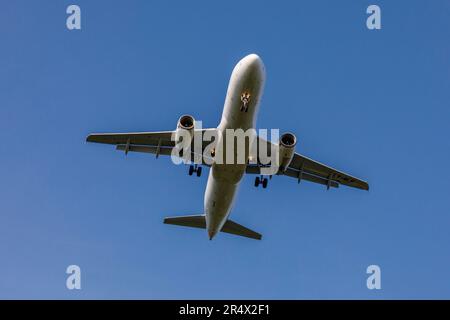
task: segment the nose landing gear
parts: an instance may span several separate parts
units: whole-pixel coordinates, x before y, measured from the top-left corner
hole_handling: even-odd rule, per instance
[[[197,165],[197,164],[193,165],[191,165],[190,164],[188,173],[190,176],[195,172],[198,178],[199,176],[200,178],[202,171],[202,167]]]
[[[242,105],[241,103],[240,111],[246,112],[248,111],[248,107],[250,100],[250,96],[251,96],[249,92],[245,92],[241,94],[241,99]]]
[[[262,184],[263,188],[267,188],[268,182],[268,178],[265,178],[262,176],[258,177],[256,177],[255,180],[254,186],[257,187],[261,184]]]

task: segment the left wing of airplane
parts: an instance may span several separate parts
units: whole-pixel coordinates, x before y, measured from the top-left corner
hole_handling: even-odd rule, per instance
[[[89,142],[99,143],[116,145],[116,150],[122,150],[128,153],[129,151],[138,152],[154,153],[158,155],[161,154],[165,155],[166,154],[170,155],[171,151],[174,146],[174,141],[171,140],[172,135],[172,131],[162,131],[158,132],[141,132],[119,133],[96,133],[88,135],[86,141]]]
[[[175,143],[172,139],[172,135],[176,131],[160,131],[158,132],[141,132],[119,133],[96,133],[88,135],[85,141],[89,142],[116,145],[116,150],[120,150],[126,153],[131,152],[139,152],[156,154],[157,158],[160,155],[166,155],[170,156],[175,145]],[[193,145],[191,148],[192,152],[191,161],[206,164],[203,160],[198,161],[198,157],[195,157]],[[195,130],[194,134],[203,134],[208,131],[217,129],[203,129],[201,130]],[[207,141],[203,142],[202,151],[203,153],[204,148],[211,142]]]
[[[85,141],[90,142],[118,145],[135,145],[156,146],[160,145],[160,147],[173,147],[174,143],[171,139],[172,131],[162,131],[158,132],[142,132],[120,133],[98,133],[90,134]]]

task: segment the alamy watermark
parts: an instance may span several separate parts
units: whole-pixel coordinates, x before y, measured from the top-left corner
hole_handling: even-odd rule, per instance
[[[366,19],[366,25],[369,30],[380,30],[381,28],[381,10],[379,6],[377,5],[371,5],[367,7],[366,13],[371,15]]]
[[[214,129],[202,130],[202,121],[195,121],[195,127],[188,130],[179,128],[172,133],[171,140],[176,144],[172,150],[171,157],[173,164],[181,164],[200,163],[208,165],[219,164],[247,164],[260,166],[262,175],[272,175],[277,173],[282,161],[279,150],[279,145],[269,142],[268,137],[270,130],[270,141],[278,141],[280,136],[279,129],[261,129],[257,130],[253,128],[247,130],[239,129]]]
[[[381,288],[381,268],[377,265],[371,265],[367,267],[366,272],[366,273],[371,275],[367,278],[366,284],[368,289],[371,290],[375,289],[380,290]]]
[[[66,18],[66,25],[67,29],[72,30],[80,30],[81,28],[81,10],[79,6],[77,5],[69,5],[66,10],[66,13],[70,15]]]
[[[66,285],[67,289],[72,290],[76,289],[79,290],[81,289],[81,270],[79,266],[77,265],[69,265],[66,270],[66,274],[70,275],[66,278]]]

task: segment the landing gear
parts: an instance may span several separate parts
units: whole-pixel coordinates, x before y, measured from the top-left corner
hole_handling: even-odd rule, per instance
[[[241,94],[241,99],[242,105],[241,103],[240,111],[246,112],[248,111],[248,107],[250,100],[250,94],[249,92],[245,92]]]
[[[197,165],[197,164],[193,165],[191,165],[190,164],[188,173],[190,176],[195,172],[198,178],[199,176],[200,178],[202,171],[202,167]]]
[[[263,188],[267,188],[268,180],[267,178],[264,178],[262,182]]]
[[[261,184],[262,184],[263,188],[267,188],[268,182],[268,178],[264,178],[263,176],[259,177],[256,177],[255,180],[254,186],[257,187]]]
[[[241,104],[240,111],[243,112],[247,112],[248,110],[248,105],[244,104],[242,106]]]

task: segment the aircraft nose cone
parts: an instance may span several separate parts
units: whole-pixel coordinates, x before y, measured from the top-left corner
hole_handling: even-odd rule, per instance
[[[251,62],[256,63],[261,61],[261,58],[256,54],[250,54],[243,58],[249,62]]]
[[[256,54],[252,54],[248,55],[242,59],[245,64],[250,70],[254,70],[258,71],[262,73],[264,72],[264,65],[261,58]]]

